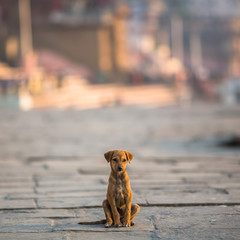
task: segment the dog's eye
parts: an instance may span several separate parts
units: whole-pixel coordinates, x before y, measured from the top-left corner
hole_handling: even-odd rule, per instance
[[[114,160],[112,161],[117,162],[117,159],[115,158],[112,159]]]
[[[123,162],[126,162],[126,159],[123,159]]]

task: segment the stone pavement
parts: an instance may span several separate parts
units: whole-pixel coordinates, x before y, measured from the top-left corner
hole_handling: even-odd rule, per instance
[[[240,239],[240,155],[238,150],[224,150],[198,143],[194,145],[188,141],[197,139],[208,139],[215,134],[238,133],[240,110],[214,107],[183,110],[173,109],[132,109],[126,108],[83,111],[44,111],[20,112],[2,111],[0,117],[0,194],[0,239],[164,239]],[[105,197],[109,172],[109,166],[103,156],[103,152],[115,147],[114,146],[132,151],[135,156],[128,168],[133,194],[133,201],[141,205],[141,209],[135,220],[135,226],[128,228],[114,228],[106,229],[97,221],[105,219],[101,204]],[[157,141],[161,134],[171,145],[161,154],[161,141]],[[176,138],[183,144],[173,148],[177,144],[172,144]],[[127,135],[125,144],[123,135]],[[183,134],[181,140],[179,131]],[[137,143],[132,143],[135,138]],[[84,142],[84,136],[88,142]]]

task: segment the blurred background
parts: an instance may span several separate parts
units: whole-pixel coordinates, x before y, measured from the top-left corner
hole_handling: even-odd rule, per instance
[[[86,239],[109,239],[113,238],[156,239],[192,239],[239,239],[240,185],[240,0],[0,0],[0,226],[0,239],[36,239],[40,231],[42,240],[54,235],[56,239],[83,239],[86,233]],[[147,207],[141,209],[134,233],[121,231],[104,233],[94,221],[102,219],[103,211],[99,209],[106,193],[108,176],[110,169],[103,154],[112,149],[123,149],[133,153],[134,159],[128,167],[135,202]],[[82,225],[75,226],[80,220]]]
[[[44,108],[72,108],[83,109],[124,105],[154,105],[161,106],[177,104],[182,105],[190,105],[196,102],[204,102],[219,103],[227,105],[235,105],[240,103],[240,0],[232,0],[106,0],[0,0],[0,108],[19,108],[25,110]]]

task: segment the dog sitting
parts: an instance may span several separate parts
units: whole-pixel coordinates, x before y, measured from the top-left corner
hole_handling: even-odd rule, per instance
[[[103,207],[105,214],[106,218],[106,222],[105,227],[111,227],[109,226],[120,227],[129,227],[134,225],[133,219],[135,215],[136,216],[140,209],[139,205],[135,204],[132,204],[132,191],[130,185],[130,181],[126,171],[127,161],[130,163],[134,156],[129,152],[122,150],[113,150],[105,153],[104,155],[107,161],[110,162],[111,172],[109,177],[109,181],[107,193],[107,199],[103,201]]]

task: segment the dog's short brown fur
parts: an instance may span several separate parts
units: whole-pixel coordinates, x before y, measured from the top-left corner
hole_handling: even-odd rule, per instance
[[[137,213],[139,212],[140,208],[138,204],[132,204],[132,193],[130,185],[130,181],[126,171],[127,162],[128,160],[129,164],[133,157],[132,153],[122,150],[112,150],[104,154],[107,161],[110,162],[111,170],[109,179],[109,183],[107,193],[107,199],[103,201],[103,207],[106,217],[106,222],[105,227],[109,227],[113,225],[114,227],[118,227],[122,226],[125,227],[129,227],[135,223],[132,220]]]

